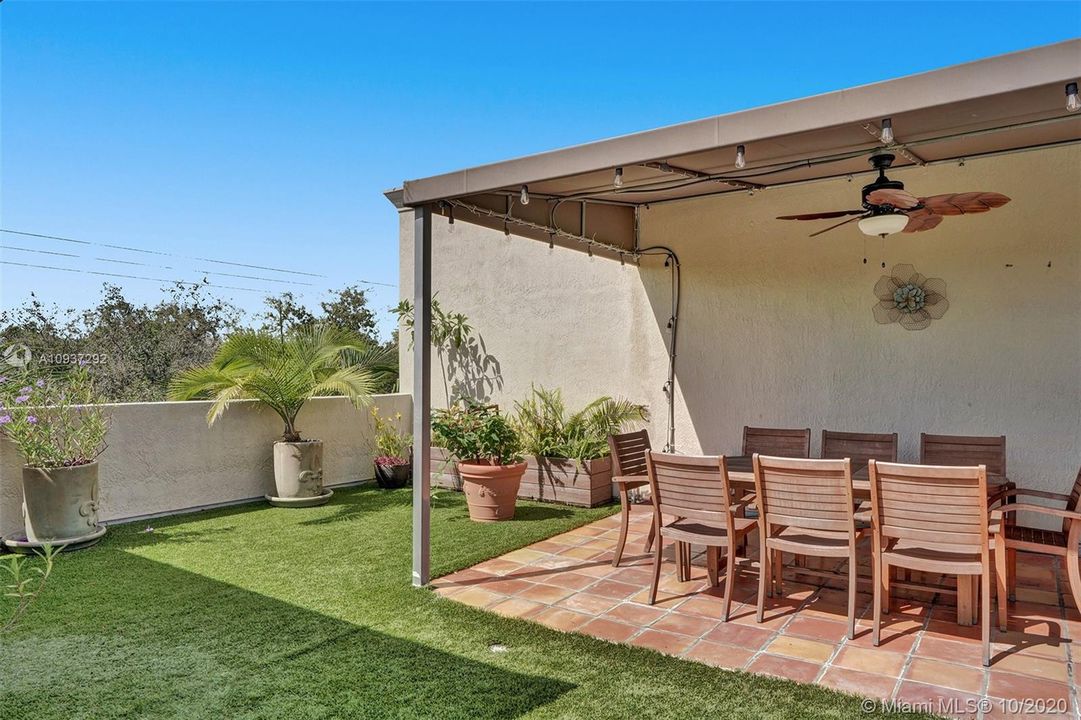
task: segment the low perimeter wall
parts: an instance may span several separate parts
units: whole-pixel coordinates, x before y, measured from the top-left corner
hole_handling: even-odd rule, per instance
[[[206,426],[207,401],[116,404],[107,406],[111,421],[107,450],[100,457],[101,520],[107,522],[260,498],[273,487],[272,444],[283,430],[278,415],[252,401],[236,402],[211,429]],[[334,397],[309,400],[297,420],[304,437],[324,440],[324,483],[331,486],[373,479],[372,434],[368,408],[354,409],[346,399]],[[6,535],[21,529],[21,457],[12,443],[0,440],[0,534]],[[373,403],[385,415],[401,412],[405,428],[411,428],[411,397],[407,394],[374,396]]]

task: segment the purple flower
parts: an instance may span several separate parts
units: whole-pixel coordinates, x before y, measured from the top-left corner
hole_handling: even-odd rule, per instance
[[[31,393],[34,389],[30,386],[25,386],[19,390],[19,392],[24,394]]]
[[[38,420],[36,416],[32,415],[28,415],[26,419],[29,424],[37,424]]]
[[[39,388],[43,388],[45,385],[45,381],[42,379],[40,379],[35,382],[35,386]]]
[[[29,399],[29,395],[20,395],[15,398],[15,402],[16,404],[20,404],[24,403]]]
[[[80,367],[84,367],[88,365],[88,361],[85,359],[79,359],[78,362],[78,366]]]
[[[4,383],[8,380],[7,376],[0,376],[0,384]]]
[[[4,416],[0,416],[0,425],[12,423],[12,419],[10,415],[2,415]]]

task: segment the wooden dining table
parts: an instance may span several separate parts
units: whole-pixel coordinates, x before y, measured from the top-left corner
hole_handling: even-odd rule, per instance
[[[977,623],[978,593],[978,576],[971,576],[971,580],[962,582],[959,577],[957,592],[957,622],[961,625],[973,625]],[[730,484],[736,489],[745,493],[755,493],[752,456],[725,456]],[[871,495],[868,466],[863,466],[853,471],[853,497],[857,500],[869,500]],[[994,501],[1001,491],[1009,487],[1010,482],[1006,476],[989,474],[987,476],[989,502]],[[911,583],[903,583],[907,587],[921,589],[919,585]],[[861,580],[872,582],[871,576],[861,575]],[[926,586],[922,589],[934,591],[942,589]]]

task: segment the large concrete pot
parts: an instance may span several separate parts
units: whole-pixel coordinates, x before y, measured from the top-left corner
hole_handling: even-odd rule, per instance
[[[22,471],[23,513],[26,542],[30,544],[48,543],[54,545],[80,544],[100,538],[105,529],[98,524],[98,462],[68,467],[42,468],[24,466]]]
[[[478,522],[492,522],[512,519],[515,511],[517,495],[527,464],[523,462],[510,465],[497,465],[459,462],[458,467],[467,501],[470,518]]]
[[[323,449],[322,441],[314,441],[289,442],[279,441],[274,444],[273,451],[275,487],[276,495],[268,495],[266,499],[276,506],[307,507],[324,504],[332,496],[332,491],[323,487],[323,473],[322,469]]]

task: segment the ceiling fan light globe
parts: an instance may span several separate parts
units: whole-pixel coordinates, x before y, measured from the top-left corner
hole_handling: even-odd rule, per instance
[[[896,213],[874,215],[860,219],[858,225],[860,231],[869,236],[878,236],[882,237],[902,231],[908,223],[909,219],[907,215]]]

